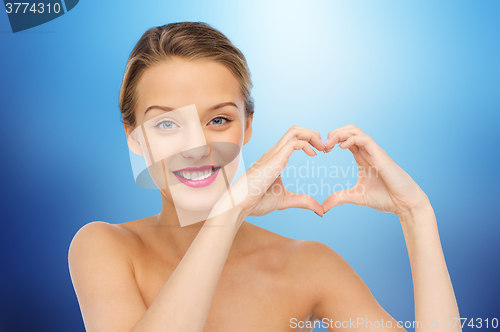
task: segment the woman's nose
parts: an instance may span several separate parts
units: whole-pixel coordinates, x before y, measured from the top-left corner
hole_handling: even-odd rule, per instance
[[[189,134],[184,137],[185,141],[183,145],[183,149],[180,154],[185,158],[191,158],[197,160],[202,159],[210,155],[210,151],[203,131],[200,125],[197,126],[197,128],[190,128],[193,130],[189,130]]]
[[[209,148],[207,144],[199,146],[190,148],[182,151],[181,154],[184,158],[187,158],[195,160],[200,160],[209,157],[210,153],[210,152]]]

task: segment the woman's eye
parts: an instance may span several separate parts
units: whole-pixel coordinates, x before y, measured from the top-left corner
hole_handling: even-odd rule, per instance
[[[178,127],[174,122],[170,121],[163,121],[155,125],[155,127],[166,130],[174,129],[172,128]]]
[[[211,124],[218,126],[216,125],[221,125],[229,121],[228,120],[228,119],[222,117],[219,117],[215,118],[208,123]]]

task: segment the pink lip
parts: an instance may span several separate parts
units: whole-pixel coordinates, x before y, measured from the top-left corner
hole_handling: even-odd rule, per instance
[[[190,187],[197,188],[205,187],[213,183],[217,177],[218,174],[220,170],[220,167],[216,167],[211,165],[206,165],[208,166],[194,167],[189,167],[178,170],[173,172],[173,173],[177,178],[182,183]],[[189,171],[193,172],[194,171],[203,171],[207,169],[213,169],[216,168],[218,169],[212,175],[205,179],[201,180],[190,180],[176,174],[176,172]]]

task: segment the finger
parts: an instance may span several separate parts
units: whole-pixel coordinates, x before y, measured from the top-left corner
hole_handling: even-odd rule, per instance
[[[338,128],[329,132],[327,136],[327,139],[330,139],[333,134],[338,131],[341,131],[347,129],[349,129],[358,128],[352,124],[348,124],[348,125]]]
[[[374,143],[371,137],[367,135],[363,134],[361,135],[351,136],[349,137],[343,142],[338,146],[343,149],[347,149],[355,145],[359,147],[365,147],[371,143],[373,142]]]
[[[363,135],[364,133],[361,129],[351,124],[351,125],[346,126],[335,130],[330,132],[328,135],[328,139],[326,143],[326,147],[325,152],[329,152],[337,143],[347,140],[350,136],[357,135]]]
[[[293,139],[307,141],[319,151],[323,151],[325,149],[325,145],[322,141],[319,132],[310,129],[304,128],[297,126],[292,126],[278,142],[275,146],[278,150],[282,147],[289,141]]]
[[[327,142],[326,147],[326,151],[324,152],[330,152],[337,143],[341,143],[339,145],[346,141],[349,137],[359,135],[365,135],[360,128],[348,128],[346,129],[340,130],[335,132],[331,134],[331,136]]]
[[[358,146],[354,145],[352,145],[349,149],[352,153],[355,160],[358,166],[362,166],[366,168],[367,168],[371,165],[370,164],[362,155],[360,150]]]
[[[307,155],[312,156],[318,155],[317,154],[306,141],[296,140],[290,140],[280,149],[276,155],[281,158],[282,158],[286,159],[286,163],[287,163],[289,158],[294,151],[297,150],[303,150]]]
[[[364,134],[352,136],[347,139],[339,144],[339,148],[344,149],[348,149],[352,152],[357,164],[368,168],[371,164],[360,154],[364,153],[370,161],[372,163],[379,158],[380,149],[373,140],[370,136]]]
[[[328,139],[325,143],[325,148],[324,153],[329,153],[334,148],[337,143],[332,143],[331,146],[332,147],[328,147],[327,145],[329,141],[330,142]],[[338,142],[339,144],[339,145],[345,141],[343,141],[342,140]]]
[[[370,160],[370,166],[383,160],[387,160],[388,158],[387,154],[374,141],[371,136],[367,135],[363,133],[362,134],[354,133],[354,135],[350,136],[348,130],[335,133],[334,136],[339,137],[340,142],[339,147],[342,149],[348,149],[352,151],[358,165],[368,166],[364,161]],[[353,153],[356,151],[360,152],[357,154]],[[362,156],[363,153],[365,157]],[[329,152],[328,150],[325,152]]]
[[[362,194],[358,193],[362,191],[359,186],[355,186],[347,190],[338,191],[329,196],[323,203],[322,205],[324,213],[328,212],[332,208],[336,206],[346,204],[350,204],[363,205],[363,201]]]
[[[314,198],[308,195],[304,194],[298,194],[288,191],[282,204],[282,207],[278,209],[281,210],[291,208],[297,208],[308,209],[314,212],[319,216],[322,217],[324,213],[323,208]]]

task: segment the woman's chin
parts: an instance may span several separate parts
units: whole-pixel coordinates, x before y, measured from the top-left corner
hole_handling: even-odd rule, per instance
[[[208,216],[213,208],[215,204],[215,202],[203,202],[195,204],[189,200],[184,201],[184,200],[178,201],[180,200],[174,200],[175,209],[179,211],[187,214],[190,213],[201,214],[199,213],[206,214],[206,216]]]

